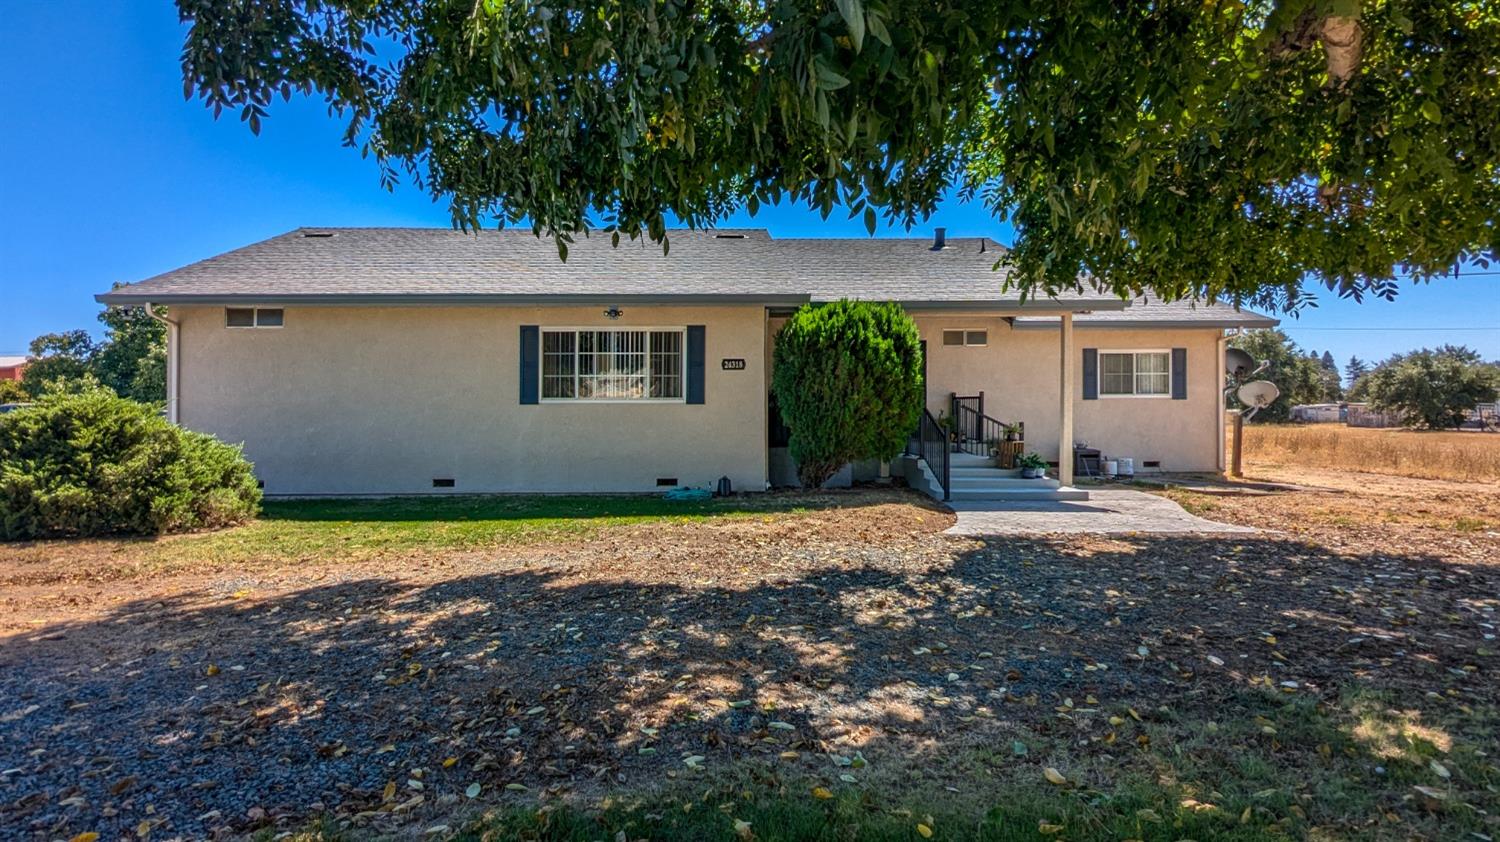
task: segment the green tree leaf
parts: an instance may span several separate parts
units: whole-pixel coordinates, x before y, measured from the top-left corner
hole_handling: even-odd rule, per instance
[[[1398,278],[1433,279],[1464,263],[1500,257],[1493,231],[1500,227],[1500,137],[1495,132],[1500,15],[1473,0],[1270,4],[1073,2],[1041,5],[1013,0],[953,0],[944,3],[716,4],[687,12],[681,5],[578,0],[568,7],[486,0],[480,8],[438,0],[403,3],[304,3],[281,0],[176,0],[185,28],[181,59],[186,89],[216,115],[237,114],[256,131],[278,97],[295,90],[322,99],[348,120],[345,141],[368,152],[387,188],[404,172],[449,205],[455,226],[525,222],[541,233],[576,236],[596,217],[659,241],[668,215],[694,227],[715,225],[758,198],[785,197],[822,211],[858,184],[885,217],[917,225],[954,191],[973,199],[1019,232],[1004,261],[1028,296],[1074,289],[1084,275],[1126,297],[1150,290],[1163,299],[1216,298],[1268,308],[1294,309],[1307,303],[1310,276],[1337,295],[1392,297]],[[1358,18],[1357,44],[1340,46],[1324,38],[1333,18]]]
[[[854,51],[858,53],[862,49],[866,26],[865,14],[861,0],[835,0],[837,8],[849,31]]]

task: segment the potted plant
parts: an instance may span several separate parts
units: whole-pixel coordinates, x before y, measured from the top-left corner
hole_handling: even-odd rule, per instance
[[[1018,423],[1002,423],[1001,427],[1005,442],[1015,442],[1021,440],[1021,425]]]
[[[1048,464],[1044,457],[1037,453],[1032,452],[1022,455],[1017,461],[1017,465],[1021,468],[1023,478],[1032,479],[1045,477]]]
[[[944,411],[940,410],[936,420],[938,425],[945,433],[949,440],[952,452],[959,452],[960,436],[959,432],[953,429],[953,418]]]

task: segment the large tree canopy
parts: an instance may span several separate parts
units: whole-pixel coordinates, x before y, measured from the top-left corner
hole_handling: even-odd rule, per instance
[[[872,231],[881,216],[908,225],[930,213],[943,193],[957,186],[1015,225],[1014,276],[1034,291],[1066,289],[1088,274],[1124,294],[1221,296],[1268,306],[1296,306],[1308,274],[1343,294],[1394,294],[1397,275],[1427,278],[1500,252],[1500,4],[1493,0],[912,0],[177,0],[189,28],[183,55],[186,87],[216,110],[232,109],[256,131],[276,95],[319,94],[348,119],[347,140],[377,158],[388,181],[403,167],[450,206],[458,225],[529,220],[537,231],[569,236],[590,227],[661,239],[670,214],[693,226],[711,225],[737,209],[786,200],[863,215]]]

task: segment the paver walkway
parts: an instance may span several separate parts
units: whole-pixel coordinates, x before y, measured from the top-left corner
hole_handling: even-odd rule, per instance
[[[979,536],[1063,533],[1074,534],[1194,534],[1255,533],[1253,528],[1215,522],[1190,514],[1172,500],[1135,490],[1090,488],[1090,500],[1086,502],[955,502],[950,505],[957,514],[957,522],[946,531],[950,534]]]

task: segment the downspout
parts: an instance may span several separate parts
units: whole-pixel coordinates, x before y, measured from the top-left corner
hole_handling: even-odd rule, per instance
[[[153,303],[147,302],[144,306],[145,313],[153,319],[167,326],[166,408],[168,421],[174,424],[179,423],[179,361],[180,355],[179,322],[169,319],[155,311]]]

